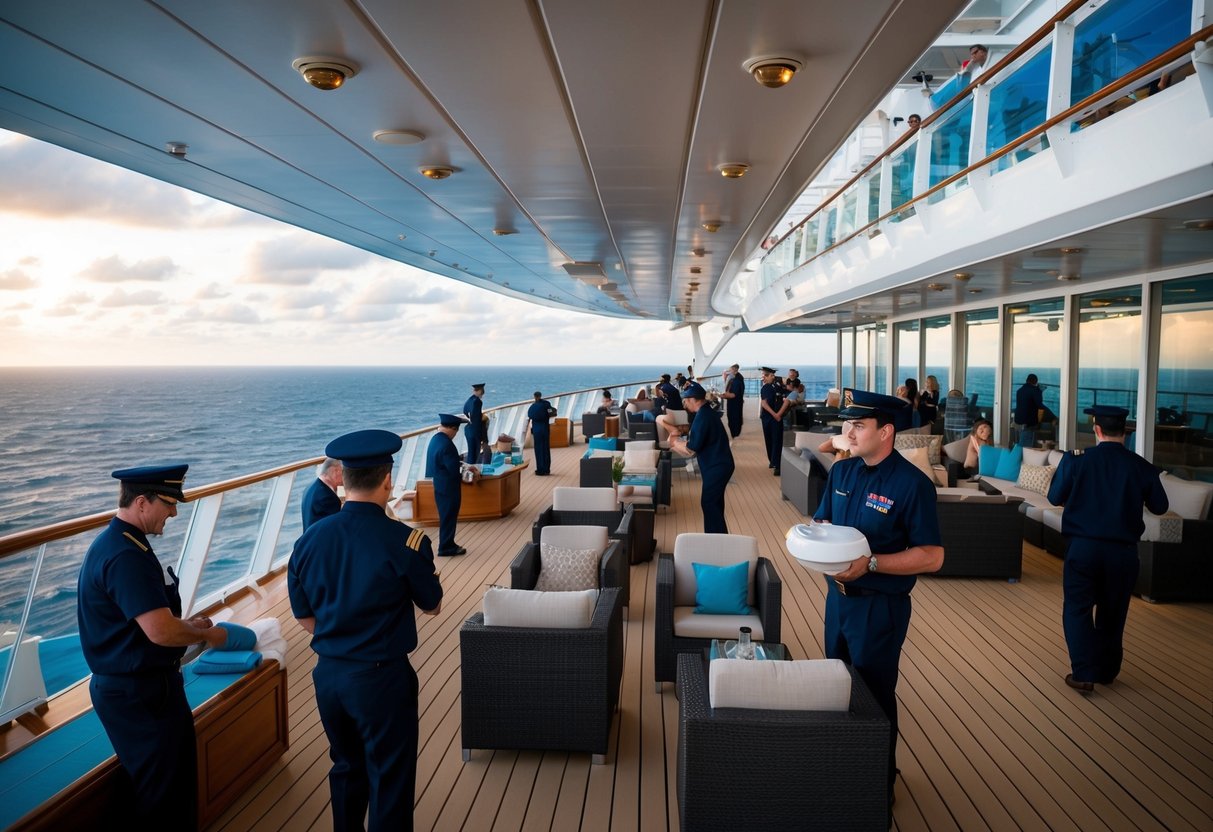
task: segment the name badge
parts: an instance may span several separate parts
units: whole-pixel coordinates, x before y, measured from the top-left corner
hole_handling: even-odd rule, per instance
[[[834,494],[842,497],[849,497],[850,491],[844,491],[837,489],[834,490]]]

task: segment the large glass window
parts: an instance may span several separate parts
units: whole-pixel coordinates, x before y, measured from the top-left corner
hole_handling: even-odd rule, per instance
[[[838,207],[832,206],[825,211],[825,224],[824,238],[822,242],[822,250],[826,249],[834,245],[837,239],[836,231],[837,227]]]
[[[897,369],[895,381],[895,388],[903,384],[907,378],[912,378],[921,385],[922,380],[919,376],[920,350],[919,338],[920,324],[918,320],[896,324],[895,329],[897,337]]]
[[[997,308],[966,312],[965,317],[965,393],[969,401],[970,418],[982,417],[992,421],[996,384],[996,366],[1000,347],[999,316]]]
[[[873,327],[869,326],[856,329],[855,362],[856,369],[855,384],[857,388],[867,390],[871,389],[870,367],[875,331]]]
[[[933,187],[968,166],[969,162],[969,148],[973,107],[972,96],[955,109],[931,134],[931,150],[929,176],[929,186]]]
[[[881,182],[882,177],[879,170],[872,175],[868,181],[868,211],[865,224],[873,222],[879,218],[881,212],[879,206]]]
[[[923,321],[924,327],[925,350],[923,363],[926,375],[934,375],[939,384],[939,399],[941,403],[946,396],[950,385],[951,347],[952,336],[950,315],[928,318]],[[926,389],[926,377],[920,380],[920,388]]]
[[[1057,441],[1057,414],[1060,409],[1060,361],[1066,347],[1063,318],[1064,301],[1061,297],[1042,301],[1014,305],[1008,308],[1011,328],[1011,386],[1007,393],[1007,409],[1013,424],[1017,393],[1025,385],[1028,375],[1035,375],[1043,396],[1043,412],[1038,414],[1040,424],[1034,431],[1033,444]],[[1018,433],[1012,439],[1018,439]]]
[[[881,323],[874,326],[874,392],[883,393],[888,393],[887,376],[887,370],[889,362],[889,342],[887,324]]]
[[[841,370],[841,387],[855,387],[853,366],[854,360],[854,347],[855,331],[849,328],[841,330],[840,334],[841,348],[840,356]]]
[[[989,108],[986,153],[991,153],[1007,145],[1025,133],[1043,123],[1045,119],[1053,45],[1049,44],[991,90]],[[993,172],[1000,171],[1048,147],[1047,137],[1042,136],[999,158],[993,165]]]
[[[1095,444],[1092,419],[1082,411],[1094,404],[1124,407],[1130,411],[1130,430],[1135,432],[1141,341],[1141,289],[1136,287],[1082,295],[1078,298],[1079,314],[1078,385],[1076,395],[1075,448],[1086,448]],[[1130,434],[1127,445],[1135,448],[1134,436]]]
[[[1113,0],[1076,25],[1071,80],[1071,105],[1076,104],[1111,82],[1127,74],[1163,52],[1191,33],[1192,3],[1188,0]]]
[[[1162,312],[1160,330],[1156,424],[1153,462],[1184,478],[1213,482],[1213,350],[1213,274],[1166,282],[1161,287]]]

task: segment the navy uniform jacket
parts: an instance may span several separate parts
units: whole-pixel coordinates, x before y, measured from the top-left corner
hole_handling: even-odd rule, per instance
[[[777,412],[782,407],[784,396],[782,390],[782,386],[774,382],[770,382],[762,385],[760,393],[761,400],[767,403],[770,408]],[[761,411],[761,419],[765,421],[775,421],[777,418],[763,409]]]
[[[298,618],[315,617],[315,625],[311,646],[319,656],[366,662],[392,661],[406,657],[418,645],[413,603],[428,611],[439,605],[443,592],[434,568],[432,547],[426,534],[388,517],[380,506],[369,502],[347,501],[340,512],[313,525],[296,542],[288,565],[288,591],[293,614]]]
[[[318,477],[309,487],[303,498],[302,504],[303,526],[304,530],[321,518],[337,513],[341,508],[341,501],[335,492]]]
[[[532,404],[527,411],[527,417],[531,423],[533,433],[537,431],[546,432],[549,430],[549,422],[551,418],[549,414],[550,403],[545,400],[541,399]]]
[[[701,407],[691,425],[687,440],[687,447],[696,453],[697,465],[700,467],[704,481],[714,478],[728,479],[734,471],[735,465],[729,442],[729,435],[721,420],[721,413],[706,407]]]
[[[856,528],[866,535],[872,554],[895,554],[916,546],[942,545],[938,521],[935,486],[921,470],[894,450],[875,467],[869,467],[858,457],[839,460],[832,466],[827,481],[825,494],[813,518]],[[909,592],[916,583],[916,575],[902,576],[878,572],[865,574],[850,584],[891,594]]]
[[[1140,539],[1145,527],[1142,515],[1142,504],[1154,514],[1166,513],[1169,503],[1157,470],[1147,461],[1118,442],[1101,442],[1080,455],[1066,454],[1048,491],[1049,503],[1065,506],[1062,531],[1067,536],[1101,539],[1131,544]]]
[[[735,395],[733,399],[726,400],[731,407],[741,407],[745,391],[745,381],[743,376],[739,373],[733,375],[728,384],[727,391]]]
[[[78,580],[78,621],[82,651],[90,670],[95,674],[120,675],[159,669],[173,669],[185,652],[185,647],[163,647],[151,642],[134,618],[147,612],[168,607],[174,616],[181,616],[181,603],[175,579],[170,581],[142,531],[115,516],[87,550]]]
[[[486,439],[483,417],[483,403],[480,397],[473,395],[468,398],[463,407],[463,414],[468,417],[469,423],[465,426],[464,431],[469,443],[469,453],[476,454],[480,453],[480,443]]]
[[[436,495],[459,494],[461,487],[460,471],[461,467],[461,458],[452,440],[443,432],[435,432],[427,448],[425,477],[432,479]]]
[[[1043,408],[1043,392],[1039,386],[1025,384],[1016,391],[1016,402],[1013,417],[1016,424],[1031,426],[1039,425],[1039,410]]]
[[[682,410],[684,409],[681,399],[681,394],[677,387],[671,382],[664,382],[658,385],[658,389],[661,395],[665,400],[665,406],[667,410]]]

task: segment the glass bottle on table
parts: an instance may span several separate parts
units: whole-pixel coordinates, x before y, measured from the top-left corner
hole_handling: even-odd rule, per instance
[[[734,656],[734,658],[741,659],[752,660],[756,658],[756,654],[755,645],[751,637],[752,632],[750,627],[741,627],[738,641]]]

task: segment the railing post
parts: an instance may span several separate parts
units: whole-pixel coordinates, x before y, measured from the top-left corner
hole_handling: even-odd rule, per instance
[[[219,515],[223,497],[223,492],[203,498],[197,502],[193,510],[178,565],[179,590],[181,595],[183,616],[189,617],[192,612],[193,604]]]
[[[1075,36],[1075,25],[1065,22],[1058,22],[1054,26],[1052,54],[1047,99],[1046,120],[1052,118],[1070,107],[1073,51]],[[1069,123],[1063,122],[1045,130],[1050,146],[1055,149],[1065,144],[1069,139],[1071,127]]]
[[[891,156],[886,155],[881,159],[879,197],[878,216],[882,216],[892,210],[891,200],[893,169]],[[876,218],[869,218],[870,221]]]
[[[295,472],[290,472],[275,479],[267,502],[250,565],[249,574],[253,579],[263,577],[270,571],[284,519],[289,505]]]

